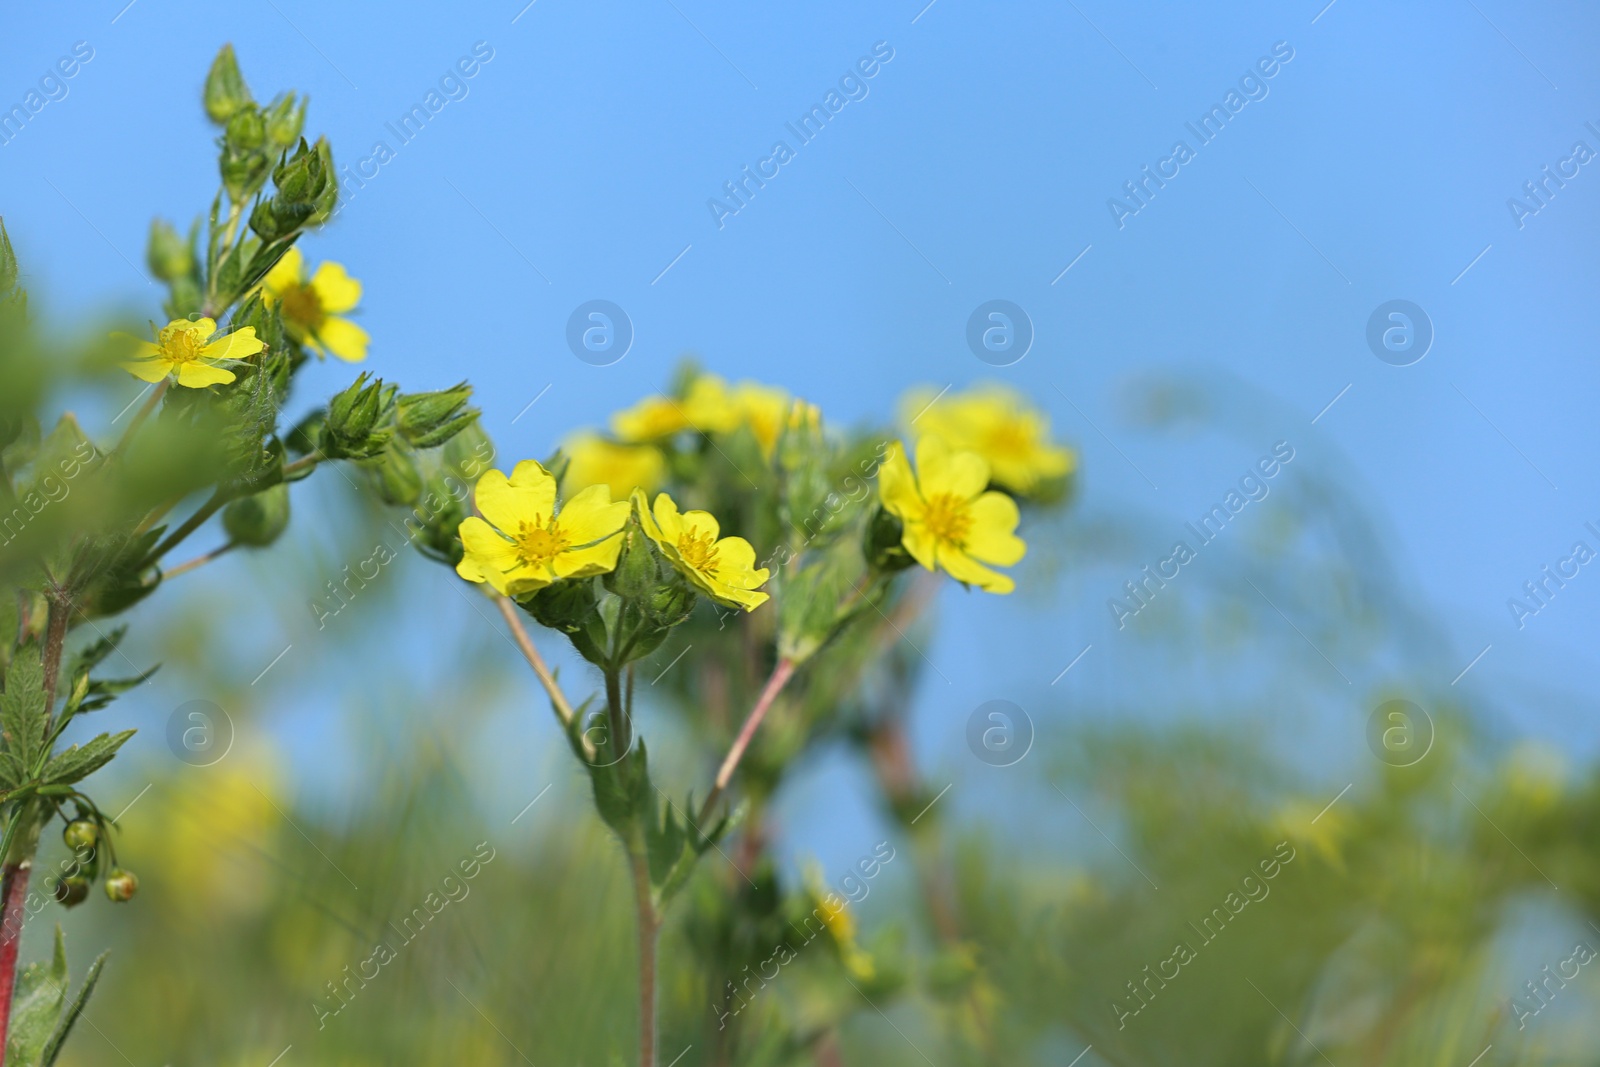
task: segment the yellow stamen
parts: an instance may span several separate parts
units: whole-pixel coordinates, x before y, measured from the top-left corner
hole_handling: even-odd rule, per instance
[[[547,563],[569,547],[569,543],[554,520],[546,523],[541,515],[536,515],[532,522],[524,521],[519,524],[519,529],[514,538],[519,559],[526,566],[537,567]]]
[[[194,362],[198,360],[204,345],[196,330],[188,329],[172,329],[162,331],[163,335],[159,344],[163,356],[172,362],[181,364]]]
[[[686,529],[680,536],[678,542],[678,551],[684,562],[694,569],[712,577],[716,575],[719,551],[715,546],[715,536],[709,533],[701,535]]]
[[[937,540],[963,548],[972,523],[967,500],[946,492],[928,498],[922,520],[928,530]]]
[[[285,319],[298,328],[314,332],[322,323],[325,317],[321,300],[313,287],[308,284],[298,284],[284,291],[281,297],[281,313]]]

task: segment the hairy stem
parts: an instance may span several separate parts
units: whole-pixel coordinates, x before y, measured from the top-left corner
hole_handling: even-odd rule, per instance
[[[657,1038],[657,949],[660,927],[660,919],[652,899],[647,859],[641,842],[630,848],[630,867],[635,890],[639,947],[638,958],[639,1028],[639,1067],[655,1067]]]
[[[572,707],[528,634],[514,605],[508,597],[495,597],[496,607],[506,621],[516,643],[548,695],[563,726],[570,726],[574,715]]]
[[[227,553],[236,547],[236,543],[231,541],[215,549],[163,572],[163,579],[170,579],[178,575],[195,569]]]
[[[21,801],[19,809],[11,812],[11,827],[5,835],[6,846],[0,868],[0,1051],[6,1048],[28,883],[37,836],[36,831],[21,835],[16,824],[29,818],[30,801]],[[45,735],[49,735],[64,645],[73,606],[70,599],[50,595],[43,660],[44,713],[46,718]]]
[[[753,737],[778,695],[791,678],[798,664],[786,658],[779,660],[758,699],[745,721],[718,770],[711,790],[701,808],[699,820],[702,825],[706,822],[730,781]]]
[[[155,562],[196,530],[227,503],[231,497],[229,493],[220,488],[213,493],[212,497],[182,524],[173,531],[149,553],[146,562],[151,563]]]

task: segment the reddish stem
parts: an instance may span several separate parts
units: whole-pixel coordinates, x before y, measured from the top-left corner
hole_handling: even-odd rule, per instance
[[[0,878],[0,896],[3,900],[3,909],[0,913],[0,1049],[4,1049],[9,1027],[9,1020],[31,863],[5,863]]]
[[[757,701],[728,752],[718,771],[712,788],[700,811],[700,823],[704,824],[726,788],[754,735],[777,696],[791,678],[797,666],[791,659],[780,659]]]

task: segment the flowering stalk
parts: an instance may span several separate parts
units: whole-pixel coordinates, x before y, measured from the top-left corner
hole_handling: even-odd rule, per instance
[[[711,789],[700,811],[700,822],[704,823],[710,816],[730,781],[750,743],[776,698],[791,678],[797,665],[793,659],[782,658],[778,662],[720,766]]]

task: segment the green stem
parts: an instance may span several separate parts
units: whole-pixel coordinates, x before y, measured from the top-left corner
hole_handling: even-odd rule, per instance
[[[639,1029],[639,1067],[655,1067],[657,1038],[657,952],[661,922],[652,898],[647,859],[642,843],[636,843],[630,850],[630,867],[635,891],[639,948],[638,955]]]
[[[145,561],[146,565],[156,562],[170,550],[185,539],[202,525],[231,499],[231,494],[222,488],[218,488],[209,500],[151,551]]]

